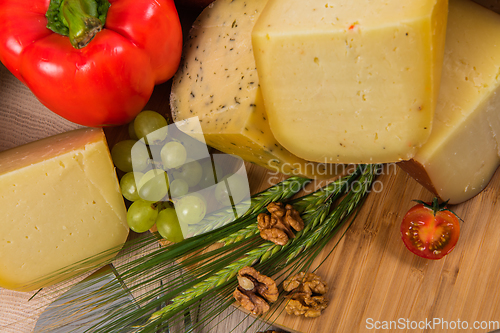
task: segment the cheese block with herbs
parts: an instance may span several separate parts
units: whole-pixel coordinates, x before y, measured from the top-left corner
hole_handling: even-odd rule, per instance
[[[481,191],[488,183],[500,163],[500,15],[484,8],[468,0],[451,0],[449,14],[442,80],[433,129],[430,139],[418,152],[412,160],[399,164],[405,171],[441,198],[455,204],[467,200]]]
[[[278,141],[293,154],[308,160],[333,163],[383,163],[410,159],[429,136],[439,88],[447,15],[448,0],[408,0],[368,1],[334,0],[323,2],[307,0],[270,0],[253,28],[252,39],[256,63],[266,110],[271,130]]]
[[[103,131],[99,129],[86,128],[68,132],[5,151],[0,154],[0,287],[10,289],[26,291],[33,290],[58,282],[75,274],[81,274],[83,270],[53,273],[81,260],[119,246],[126,241],[129,231],[126,219],[126,210]],[[100,259],[110,259],[110,254]]]
[[[323,165],[306,161],[292,154],[277,142],[270,130],[259,87],[259,81],[252,50],[251,37],[252,28],[268,0],[217,0],[206,8],[194,23],[184,49],[183,58],[178,72],[173,80],[171,99],[171,107],[173,119],[183,130],[191,126],[184,126],[180,123],[192,117],[198,117],[207,144],[225,153],[237,155],[246,160],[276,171],[291,175],[302,175],[313,178],[330,178],[343,168],[333,164],[327,167]],[[196,137],[201,134],[187,130],[186,132]]]

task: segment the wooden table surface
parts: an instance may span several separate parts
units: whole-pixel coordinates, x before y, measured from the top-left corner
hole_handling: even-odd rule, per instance
[[[328,282],[330,305],[319,319],[305,319],[284,315],[275,318],[276,324],[290,331],[311,333],[388,331],[395,332],[486,332],[500,329],[500,315],[500,224],[500,172],[497,172],[487,188],[476,197],[462,204],[452,207],[456,213],[464,219],[459,242],[453,252],[441,260],[433,261],[422,259],[407,251],[400,238],[399,227],[403,215],[413,204],[412,199],[430,200],[433,196],[397,167],[389,166],[379,178],[379,184],[369,196],[355,222],[317,272]],[[31,93],[0,64],[0,151],[78,127],[52,113],[40,104]],[[0,333],[16,333],[31,332],[41,311],[49,302],[48,291],[27,302],[32,293],[23,293],[0,289]],[[248,164],[252,193],[268,187],[272,173],[259,167]],[[168,83],[156,88],[148,108],[166,113],[168,103]],[[237,311],[214,332],[227,332],[246,315]],[[126,127],[106,130],[110,145],[126,136]],[[337,237],[319,256],[313,266],[321,262],[337,242]],[[373,330],[377,320],[379,325],[392,324],[395,330]],[[489,323],[491,327],[475,330],[471,329],[476,321],[484,325]],[[431,327],[428,323],[433,321],[448,322],[448,330],[443,325]],[[469,330],[458,330],[457,325],[463,328],[466,322]],[[251,322],[248,318],[243,327]],[[490,1],[494,6],[499,1]],[[243,332],[243,328],[234,332]]]

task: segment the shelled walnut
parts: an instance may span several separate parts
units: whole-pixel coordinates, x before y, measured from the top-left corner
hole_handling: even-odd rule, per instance
[[[287,279],[282,283],[285,291],[291,292],[290,299],[285,308],[288,314],[292,314],[297,316],[304,315],[305,317],[314,318],[320,316],[322,311],[328,306],[328,300],[326,296],[323,296],[327,293],[328,288],[325,282],[320,277],[313,273],[306,273],[302,272]]]
[[[252,267],[247,266],[239,270],[237,278],[238,278],[239,285],[233,294],[234,298],[247,310],[256,315],[260,315],[268,311],[270,307],[267,302],[274,302],[277,300],[279,293],[275,281],[271,278],[259,273],[259,272]]]
[[[292,205],[288,204],[285,206],[281,203],[270,203],[267,207],[267,209],[271,215],[264,213],[259,214],[257,218],[260,234],[263,239],[268,240],[278,245],[286,245],[289,239],[295,237],[292,228],[297,231],[301,231],[304,227],[304,223],[298,211],[294,209]]]

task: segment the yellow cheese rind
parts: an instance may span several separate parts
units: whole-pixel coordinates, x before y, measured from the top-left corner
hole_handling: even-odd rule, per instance
[[[278,141],[292,153],[302,158],[319,162],[342,163],[383,163],[411,159],[417,150],[429,138],[439,84],[444,45],[447,8],[447,0],[363,2],[336,0],[325,3],[296,0],[270,0],[254,27],[252,39],[258,72],[271,130]]]
[[[67,272],[48,279],[44,278],[61,269],[82,260],[123,244],[127,238],[129,230],[126,220],[126,210],[104,135],[101,129],[82,129],[55,136],[0,153],[0,236],[0,287],[25,291],[38,289],[63,280],[83,271]]]
[[[499,153],[500,141],[500,16],[468,0],[451,0],[450,5],[442,80],[432,133],[427,143],[421,148],[413,159],[412,163],[421,165],[425,171],[425,178],[429,179],[436,194],[444,200],[449,200],[453,204],[460,203],[473,197],[485,188],[500,163]],[[409,170],[411,175],[419,180],[417,175]]]
[[[290,153],[274,138],[269,126],[259,87],[259,81],[254,59],[251,41],[251,31],[267,0],[217,0],[204,10],[194,24],[186,43],[180,68],[173,80],[171,99],[171,108],[174,121],[180,122],[195,116],[199,117],[203,133],[186,132],[195,136],[203,134],[207,144],[225,153],[237,155],[248,161],[275,171],[291,175],[301,175],[312,178],[330,178],[337,174],[335,166],[329,167],[306,161]]]

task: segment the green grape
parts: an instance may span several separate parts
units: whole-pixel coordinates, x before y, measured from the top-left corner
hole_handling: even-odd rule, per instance
[[[142,199],[150,201],[160,201],[167,195],[169,186],[169,182],[168,177],[165,171],[160,169],[152,169],[145,173],[140,180],[137,186],[139,195]]]
[[[171,174],[175,180],[180,179],[184,180],[181,172],[177,170],[172,170],[174,171],[169,171],[169,174]]]
[[[202,177],[198,185],[202,188],[206,188],[214,185],[217,183],[215,178],[215,174],[219,182],[223,176],[223,171],[220,165],[216,163],[212,163],[211,158],[206,158],[200,163],[202,167]]]
[[[139,189],[148,182],[152,179],[156,177],[157,176],[166,174],[165,173],[165,171],[161,169],[152,169],[148,171],[140,178],[140,179],[137,186]]]
[[[186,224],[194,224],[200,222],[204,217],[206,213],[206,205],[204,201],[197,196],[193,195],[187,195],[178,200],[175,205],[176,212],[180,222]]]
[[[143,111],[138,114],[134,121],[134,129],[136,134],[139,139],[144,138],[147,144],[154,144],[163,141],[166,137],[168,133],[167,121],[162,115],[154,111]]]
[[[247,178],[238,174],[234,174],[229,176],[224,177],[217,185],[215,189],[215,196],[218,202],[225,206],[231,206],[230,193],[234,204],[241,202],[245,197],[249,197],[249,193],[248,180]],[[226,181],[229,187],[229,191],[226,185]]]
[[[158,217],[156,221],[156,225],[157,229],[161,236],[169,241],[177,243],[184,240],[183,234],[178,219],[176,212],[174,208],[168,208],[159,212]]]
[[[164,167],[170,169],[178,168],[185,163],[187,154],[185,147],[181,143],[174,141],[166,143],[163,147],[161,151],[161,157]]]
[[[188,183],[189,187],[193,187],[197,185],[200,181],[202,177],[202,168],[199,162],[188,158],[179,171],[174,171],[173,174],[176,179],[183,179]]]
[[[136,144],[143,145],[137,141],[133,140],[125,140],[119,142],[112,147],[111,154],[113,162],[118,169],[124,172],[130,172],[134,171],[139,172],[146,168],[149,157],[147,150],[143,149],[139,146],[134,147],[134,145]],[[134,149],[134,155],[132,158],[132,146]]]
[[[128,131],[130,139],[137,140],[139,139],[136,134],[135,132],[134,125],[134,121],[133,121],[129,123],[128,127]]]
[[[181,179],[176,179],[171,182],[170,187],[170,193],[172,198],[177,198],[183,196],[187,194],[189,190],[189,186],[185,180]]]
[[[129,208],[127,214],[127,222],[131,230],[138,233],[146,232],[148,230],[154,225],[156,220],[158,216],[158,210],[155,203],[143,200],[136,200]]]
[[[122,195],[129,201],[136,201],[140,199],[137,189],[137,182],[142,178],[143,174],[139,172],[129,172],[122,177],[120,181],[120,186]]]

